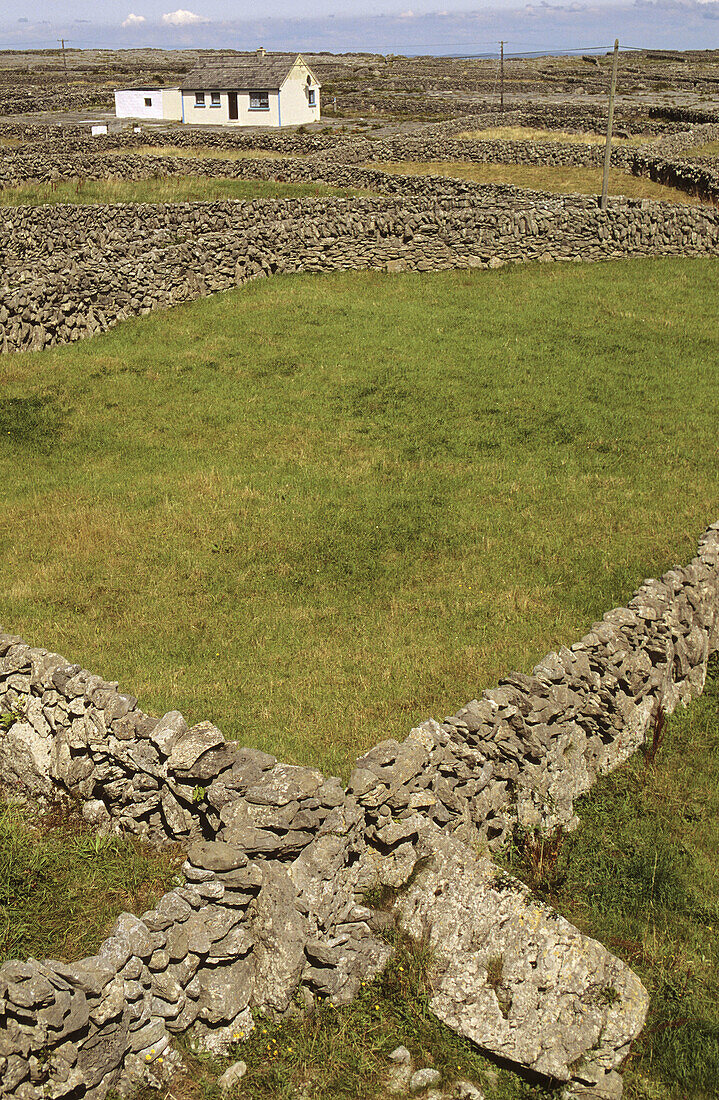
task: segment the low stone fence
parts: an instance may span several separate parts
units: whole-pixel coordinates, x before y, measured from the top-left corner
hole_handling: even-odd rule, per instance
[[[687,125],[696,124],[714,123],[719,122],[719,109],[705,109],[694,107],[666,106],[657,106],[649,108],[649,115],[650,119],[658,120]]]
[[[43,88],[16,91],[9,95],[5,88],[0,95],[0,116],[14,115],[47,111],[76,111],[96,108],[111,109],[114,103],[113,91],[103,86],[87,89],[63,90]]]
[[[666,159],[681,158],[692,154],[693,149],[706,143],[719,141],[719,123],[696,124],[690,128],[671,134],[664,135],[652,144],[652,149]]]
[[[230,288],[250,278],[281,272],[375,269],[425,271],[488,266],[533,260],[597,260],[627,256],[712,255],[719,254],[719,210],[700,207],[677,207],[645,200],[614,200],[601,212],[596,199],[574,196],[551,196],[504,187],[488,187],[428,177],[411,180],[338,166],[335,179],[413,186],[418,193],[395,198],[259,200],[248,203],[195,203],[156,205],[7,207],[0,222],[0,245],[5,257],[5,281],[0,286],[0,347],[5,351],[46,347],[102,332],[124,318]]]
[[[262,179],[333,183],[341,186],[378,188],[387,193],[417,193],[419,185],[407,177],[374,177],[361,174],[360,166],[387,161],[449,161],[472,163],[526,164],[551,167],[578,166],[600,168],[605,154],[602,145],[521,140],[471,140],[440,133],[383,140],[358,139],[339,141],[336,136],[295,134],[279,135],[203,135],[195,131],[173,133],[150,139],[156,144],[192,148],[261,149],[279,154],[271,160],[162,156],[145,156],[128,152],[148,140],[143,135],[121,134],[94,139],[82,138],[46,141],[39,146],[6,149],[0,161],[0,188],[14,186],[26,181],[46,181],[54,179],[137,179],[189,175],[213,178]],[[611,164],[637,176],[645,176],[696,195],[712,203],[719,201],[719,173],[710,165],[689,164],[681,155],[690,145],[713,139],[706,133],[717,128],[704,126],[700,135],[685,131],[656,145],[630,146],[614,144],[611,155]],[[450,194],[457,184],[448,178],[443,188]]]
[[[702,536],[695,560],[643,585],[626,607],[607,612],[580,641],[549,655],[528,675],[515,673],[441,723],[429,719],[402,741],[385,741],[357,760],[347,787],[313,769],[283,765],[267,754],[229,743],[209,721],[189,727],[177,711],[158,720],[142,713],[135,698],[55,654],[0,635],[0,782],[41,799],[60,791],[82,805],[84,815],[101,829],[125,829],[156,841],[179,840],[188,847],[184,884],[139,918],[123,913],[97,955],[69,965],[48,961],[6,962],[0,969],[0,1073],[3,1096],[27,1100],[83,1094],[94,1100],[149,1073],[152,1082],[174,1067],[170,1036],[191,1027],[199,1041],[220,1052],[253,1028],[251,1008],[285,1012],[299,988],[308,1006],[319,995],[344,1003],[388,960],[389,948],[378,934],[377,914],[363,902],[363,890],[375,884],[412,889],[395,903],[395,915],[410,931],[436,939],[439,910],[475,905],[472,980],[487,1003],[476,1018],[451,983],[463,954],[440,969],[432,1007],[440,1017],[487,1048],[574,1087],[573,1096],[617,1097],[616,1069],[644,1018],[647,997],[629,969],[541,906],[462,842],[495,850],[516,826],[550,828],[574,825],[573,800],[639,748],[653,719],[702,691],[709,655],[719,648],[719,523]],[[521,932],[505,945],[508,982],[536,984],[537,1011],[531,1018],[533,1056],[526,1053],[524,1008],[499,1007],[488,964],[477,969],[477,950],[496,954],[496,936],[514,924]],[[572,972],[536,966],[538,935],[561,938]],[[598,1003],[592,996],[600,971],[615,993]]]

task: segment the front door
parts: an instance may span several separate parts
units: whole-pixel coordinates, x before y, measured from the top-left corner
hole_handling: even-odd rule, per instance
[[[238,120],[238,96],[236,92],[228,92],[229,120]]]

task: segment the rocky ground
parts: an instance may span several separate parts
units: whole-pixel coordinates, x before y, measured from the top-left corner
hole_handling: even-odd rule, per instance
[[[499,106],[499,65],[497,60],[320,53],[306,55],[322,83],[323,125],[331,118],[367,118],[395,128],[415,122],[475,113]],[[43,122],[77,121],[78,112],[87,119],[113,114],[113,88],[140,80],[156,83],[176,83],[200,58],[215,51],[129,50],[67,50],[64,59],[61,51],[0,52],[0,117],[11,118],[42,112]],[[719,111],[719,51],[628,51],[619,55],[618,115],[646,115],[658,108],[680,107],[706,112]],[[505,108],[558,105],[603,114],[609,79],[610,55],[577,57],[506,58],[504,68]]]

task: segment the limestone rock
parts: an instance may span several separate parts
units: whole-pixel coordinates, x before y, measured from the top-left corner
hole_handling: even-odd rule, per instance
[[[235,1019],[248,1005],[254,985],[254,975],[252,962],[248,959],[240,959],[230,964],[200,971],[198,977],[201,989],[197,1003],[199,1018],[211,1025],[226,1025]]]
[[[409,1087],[411,1092],[416,1093],[428,1088],[439,1083],[441,1079],[441,1073],[433,1067],[424,1067],[414,1072],[410,1078]]]
[[[234,1063],[217,1078],[217,1086],[223,1094],[233,1089],[247,1072],[247,1066],[245,1062],[240,1060]]]
[[[297,910],[295,886],[280,864],[266,863],[262,866],[263,886],[248,910],[249,928],[255,942],[253,953],[255,972],[254,1004],[267,1006],[277,1011],[285,1011],[296,988],[305,962],[304,946],[308,938],[307,922]]]
[[[423,938],[435,954],[431,1008],[441,1020],[485,1049],[543,1075],[559,1080],[594,1086],[620,1064],[644,1022],[649,998],[640,981],[626,965],[538,901],[518,882],[498,873],[495,866],[460,842],[427,825],[418,846],[420,857],[429,861],[395,902],[394,910],[403,929],[417,939]]]

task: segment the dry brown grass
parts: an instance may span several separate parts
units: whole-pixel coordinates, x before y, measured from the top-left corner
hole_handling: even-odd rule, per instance
[[[256,148],[243,148],[207,146],[187,147],[155,145],[147,145],[109,149],[104,151],[106,155],[138,155],[162,157],[170,156],[191,159],[208,159],[237,160],[250,159],[273,160],[283,159],[290,154],[279,153],[275,151]],[[294,157],[300,154],[291,153]]]
[[[685,157],[690,160],[697,156],[719,158],[719,141],[712,141],[701,145],[688,148],[679,154],[680,158]]]
[[[521,188],[561,194],[578,194],[600,195],[602,187],[602,169],[597,167],[490,164],[445,161],[402,161],[398,162],[376,162],[364,166],[392,174],[443,176],[481,184],[508,184]],[[699,198],[642,177],[636,177],[617,168],[611,168],[609,179],[609,195],[693,205],[702,203]]]
[[[516,127],[506,126],[460,132],[457,136],[459,139],[472,140],[499,140],[545,142],[568,144],[602,145],[605,141],[605,135],[592,132],[571,133],[566,131],[526,127]],[[620,145],[638,145],[658,140],[654,136],[644,135],[635,135],[629,138],[614,137],[613,142]]]

